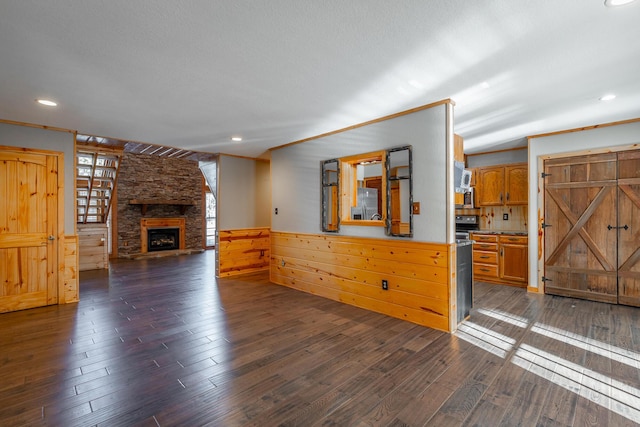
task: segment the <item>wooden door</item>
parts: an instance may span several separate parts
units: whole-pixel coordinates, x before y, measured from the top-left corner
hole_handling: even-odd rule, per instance
[[[616,227],[618,242],[618,294],[619,303],[629,305],[640,306],[640,150],[618,153],[618,221]]]
[[[0,147],[0,200],[2,204],[0,211],[0,313],[58,303],[58,255],[59,251],[57,211],[58,201],[58,156],[24,150],[20,151]]]
[[[608,229],[609,225],[616,226],[617,191],[616,174],[617,157],[615,153],[548,160],[544,163],[545,174],[544,213],[545,235],[545,293],[563,295],[607,302],[617,302],[617,279],[616,230]]]
[[[528,166],[526,164],[522,165],[505,166],[505,192],[506,190],[505,201],[505,205],[526,205],[528,202]]]
[[[504,167],[500,166],[501,167],[480,168],[478,177],[479,183],[478,206],[502,206],[504,203]]]

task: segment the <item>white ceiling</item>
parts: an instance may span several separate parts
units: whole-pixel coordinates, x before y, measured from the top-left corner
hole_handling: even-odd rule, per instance
[[[146,0],[58,0],[54,1],[2,0],[0,7],[0,118],[78,130],[82,133],[200,151],[258,157],[277,146],[447,98],[455,100],[455,131],[464,137],[466,153],[524,145],[528,135],[640,117],[640,1],[620,8],[606,8],[603,0],[399,0]],[[54,109],[35,104],[35,98],[51,98],[60,104]],[[611,102],[600,102],[597,98],[610,91],[618,96]],[[240,144],[229,140],[235,135],[245,138]]]

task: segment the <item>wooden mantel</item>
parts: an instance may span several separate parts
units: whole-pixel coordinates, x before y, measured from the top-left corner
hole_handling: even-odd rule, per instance
[[[147,207],[150,205],[172,205],[180,207],[180,214],[184,215],[187,207],[192,206],[196,206],[196,202],[194,201],[177,200],[171,199],[133,199],[129,201],[129,205],[140,205],[142,216],[146,215]]]

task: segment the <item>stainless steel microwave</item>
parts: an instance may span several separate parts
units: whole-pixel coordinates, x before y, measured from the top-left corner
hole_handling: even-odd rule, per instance
[[[464,195],[463,208],[467,209],[471,209],[475,208],[474,198],[474,188],[470,187],[463,193]]]

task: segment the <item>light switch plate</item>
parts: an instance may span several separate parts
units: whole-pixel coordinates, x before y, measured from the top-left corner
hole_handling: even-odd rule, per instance
[[[413,202],[412,209],[412,213],[415,215],[420,214],[420,202]]]

